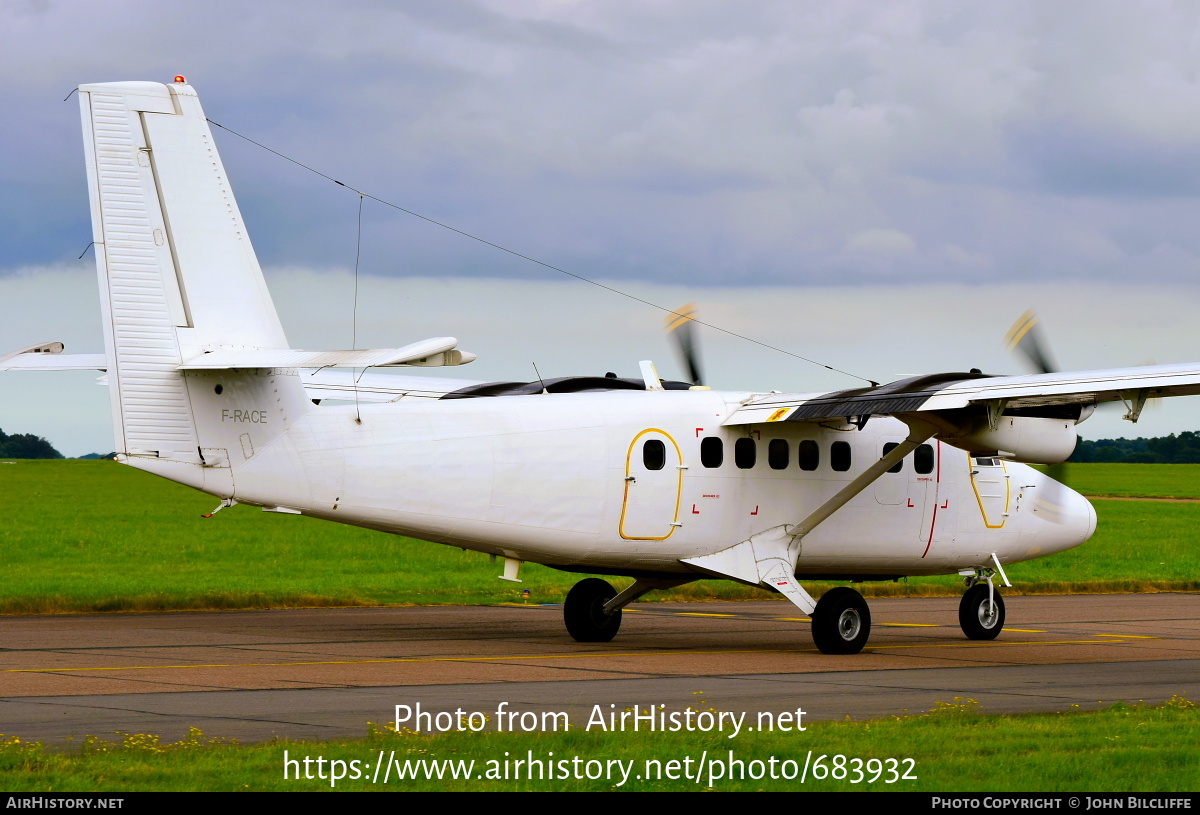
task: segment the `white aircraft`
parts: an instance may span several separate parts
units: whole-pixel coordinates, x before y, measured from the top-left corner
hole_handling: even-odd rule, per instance
[[[505,579],[516,579],[523,560],[573,572],[633,577],[634,583],[619,593],[603,579],[585,578],[572,588],[563,606],[567,631],[578,641],[608,641],[619,631],[622,608],[647,592],[712,577],[775,590],[811,617],[814,642],[825,653],[858,653],[869,639],[870,612],[858,591],[838,586],[815,601],[801,585],[810,580],[855,582],[958,573],[967,579],[958,619],[970,639],[994,639],[1004,626],[1004,604],[992,576],[1009,585],[1003,566],[1072,548],[1090,538],[1097,519],[1086,499],[1025,464],[1061,462],[1076,444],[1076,427],[1101,401],[1124,401],[1134,422],[1147,398],[1200,393],[1200,365],[1159,366],[1076,373],[997,377],[976,372],[933,374],[882,385],[820,394],[722,392],[659,379],[652,364],[643,361],[640,379],[573,377],[526,383],[490,383],[374,373],[353,380],[354,368],[461,365],[475,359],[448,336],[414,342],[398,348],[316,352],[289,348],[196,93],[180,76],[170,85],[136,81],[79,87],[106,353],[68,356],[60,343],[43,343],[0,357],[0,370],[106,370],[120,462],[215,495],[223,507],[241,503],[450,544],[503,557]]]

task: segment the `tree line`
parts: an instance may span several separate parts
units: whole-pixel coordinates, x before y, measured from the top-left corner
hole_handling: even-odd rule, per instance
[[[1200,432],[1187,431],[1162,437],[1150,438],[1085,440],[1080,439],[1069,461],[1082,463],[1095,462],[1140,463],[1200,463]],[[29,434],[6,434],[0,429],[0,458],[27,459],[63,459],[63,455],[46,439]],[[102,457],[94,454],[90,458]]]
[[[1140,463],[1200,463],[1200,432],[1186,431],[1177,435],[1173,434],[1164,437],[1127,439],[1123,438],[1091,441],[1080,439],[1073,454],[1067,461],[1084,463],[1091,462]]]
[[[63,459],[63,455],[53,447],[51,443],[44,438],[35,436],[31,434],[18,434],[8,435],[0,428],[0,458],[39,459]]]

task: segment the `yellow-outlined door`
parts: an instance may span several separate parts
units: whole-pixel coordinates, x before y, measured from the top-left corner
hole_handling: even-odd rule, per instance
[[[680,447],[670,435],[661,429],[650,428],[637,433],[628,448],[626,458],[623,505],[619,527],[619,535],[625,540],[666,540],[679,526],[679,513],[684,469]]]
[[[971,474],[971,482],[986,528],[997,529],[1004,527],[1008,515],[1011,498],[1011,489],[1005,464],[1002,459],[987,457],[974,458],[968,457],[968,463]]]

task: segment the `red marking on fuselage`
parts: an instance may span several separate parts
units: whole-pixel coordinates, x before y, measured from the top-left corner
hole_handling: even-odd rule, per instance
[[[757,504],[754,511],[750,513],[753,517],[759,514],[759,507]]]
[[[699,437],[704,428],[695,428],[696,437]]]
[[[700,512],[698,509],[696,504],[693,504],[692,510],[692,514],[700,514]]]
[[[915,506],[910,497],[907,501],[907,506],[908,508],[912,508]]]
[[[935,501],[934,505],[930,531],[926,548],[922,555],[922,558],[926,557],[931,546],[936,527],[937,514],[939,507],[936,502],[936,490],[940,490],[941,443],[939,439],[936,443],[935,456],[935,473],[936,477],[935,488]],[[948,508],[948,498],[941,509]]]

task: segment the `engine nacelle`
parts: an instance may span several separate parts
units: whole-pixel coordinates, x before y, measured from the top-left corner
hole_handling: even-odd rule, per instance
[[[1055,464],[1066,460],[1073,452],[1077,443],[1076,420],[1070,419],[1002,415],[995,429],[991,428],[986,417],[980,417],[963,431],[953,434],[939,433],[937,437],[946,443],[965,450],[974,456],[992,456],[1014,461],[1037,464]]]

